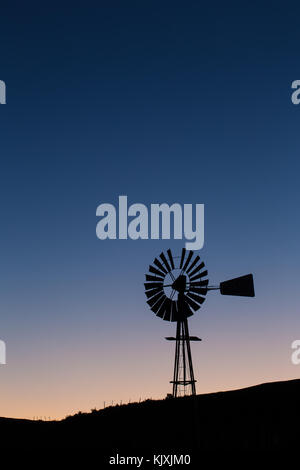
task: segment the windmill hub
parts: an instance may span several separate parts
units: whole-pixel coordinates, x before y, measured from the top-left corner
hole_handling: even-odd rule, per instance
[[[176,278],[172,285],[172,289],[173,289],[179,293],[184,293],[186,289],[186,276],[184,275],[179,275],[177,279]]]

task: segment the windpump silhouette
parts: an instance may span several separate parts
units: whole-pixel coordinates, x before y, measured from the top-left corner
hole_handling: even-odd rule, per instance
[[[202,340],[195,336],[189,336],[188,317],[192,316],[202,305],[205,300],[208,291],[217,290],[223,295],[254,297],[253,275],[249,274],[222,282],[217,286],[209,286],[204,262],[198,256],[194,256],[194,252],[183,248],[180,256],[173,256],[171,250],[167,249],[167,254],[161,253],[158,258],[154,258],[153,265],[149,265],[149,272],[146,276],[145,291],[147,302],[151,309],[156,315],[164,320],[177,323],[176,332],[176,337],[167,337],[166,340],[176,341],[173,378],[171,382],[173,386],[173,398],[182,395],[196,395],[196,390],[190,342]]]

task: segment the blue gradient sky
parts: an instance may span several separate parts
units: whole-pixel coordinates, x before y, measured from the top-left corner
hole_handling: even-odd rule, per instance
[[[204,339],[193,347],[194,367],[198,382],[198,393],[241,387],[265,381],[298,377],[300,369],[290,363],[291,342],[300,337],[298,298],[299,248],[299,141],[300,107],[291,104],[291,81],[300,78],[299,47],[299,4],[290,2],[215,2],[213,7],[201,2],[117,2],[53,3],[49,7],[36,2],[0,7],[1,79],[7,83],[7,105],[0,107],[1,204],[0,338],[7,342],[7,366],[1,366],[1,416],[42,416],[61,417],[72,412],[103,406],[103,402],[164,396],[169,392],[173,361],[172,345],[162,339],[176,327],[155,317],[146,305],[143,284],[148,265],[162,249],[181,250],[181,241],[101,241],[96,238],[96,207],[103,202],[117,204],[118,194],[128,194],[128,203],[205,203],[205,244],[201,253],[213,283],[250,272],[255,273],[256,299],[229,298],[211,292],[201,310],[190,322],[190,330]]]

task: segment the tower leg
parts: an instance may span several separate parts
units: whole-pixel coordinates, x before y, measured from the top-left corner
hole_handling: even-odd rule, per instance
[[[179,367],[180,347],[181,326],[181,321],[177,321],[176,334],[175,356],[174,366],[173,383],[173,397],[177,397],[178,376],[179,372]]]
[[[190,345],[190,339],[189,335],[188,322],[186,318],[184,321],[184,326],[185,334],[184,332],[185,338],[185,343],[187,352],[189,368],[189,372],[191,388],[191,394],[194,395],[196,394],[196,389],[194,375],[192,360],[191,350]]]

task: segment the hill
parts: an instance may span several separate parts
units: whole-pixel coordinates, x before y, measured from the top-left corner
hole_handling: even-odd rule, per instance
[[[143,402],[111,407],[89,413],[80,413],[60,421],[48,422],[0,418],[1,448],[65,448],[96,448],[101,456],[156,454],[185,454],[189,452],[198,453],[205,450],[267,450],[296,448],[299,414],[300,379],[283,382],[267,383],[240,390],[162,400],[147,400]]]

